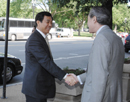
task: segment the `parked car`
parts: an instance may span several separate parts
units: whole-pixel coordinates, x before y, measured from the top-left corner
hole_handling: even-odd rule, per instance
[[[58,28],[56,31],[56,35],[57,37],[61,37],[65,36],[69,37],[71,34],[70,35],[71,32],[69,28]]]
[[[88,28],[84,28],[83,31],[85,32],[89,32],[89,29]]]
[[[10,55],[8,54],[7,58],[7,62],[6,77],[6,83],[9,83],[12,79],[13,77],[22,73],[23,67],[22,68],[20,59],[12,55]],[[3,69],[5,68],[3,68],[4,64],[4,54],[0,52],[0,84],[4,83],[3,82],[4,73]]]
[[[128,33],[122,32],[118,32],[117,35],[122,38],[126,38],[128,35]]]
[[[129,34],[125,40],[125,44],[124,46],[125,48],[125,52],[128,52],[130,49],[130,36]]]

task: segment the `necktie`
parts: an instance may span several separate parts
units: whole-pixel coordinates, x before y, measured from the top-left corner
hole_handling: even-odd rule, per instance
[[[52,54],[50,48],[49,42],[47,37],[45,37],[45,40],[48,46],[50,53],[50,54],[52,58]]]

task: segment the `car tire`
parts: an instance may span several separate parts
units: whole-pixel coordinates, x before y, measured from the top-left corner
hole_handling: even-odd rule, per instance
[[[13,66],[9,64],[7,67],[6,74],[6,83],[8,83],[12,80],[14,73]],[[0,70],[0,83],[3,84],[4,71],[3,69],[1,72]],[[7,75],[8,75],[8,76],[7,77]]]
[[[16,39],[16,35],[12,34],[14,35],[11,35],[11,41],[15,41]]]
[[[126,48],[125,47],[125,51],[127,54],[129,50]]]

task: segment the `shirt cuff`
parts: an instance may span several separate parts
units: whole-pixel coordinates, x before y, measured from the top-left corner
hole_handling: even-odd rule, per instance
[[[83,83],[80,78],[81,77],[77,76],[79,82],[82,86]]]
[[[65,79],[67,77],[68,73],[62,78]]]

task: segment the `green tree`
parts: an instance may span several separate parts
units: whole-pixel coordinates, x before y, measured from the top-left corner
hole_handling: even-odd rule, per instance
[[[75,2],[77,2],[76,9],[76,13],[75,11],[76,14],[82,11],[89,11],[89,7],[91,6],[92,7],[94,3],[94,7],[95,5],[98,6],[100,4],[102,4],[102,6],[105,6],[110,12],[112,16],[112,11],[113,3],[116,4],[120,2],[123,3],[125,3],[129,0],[52,0],[52,2],[57,4],[58,7],[62,7],[65,6],[72,1]],[[112,29],[112,21],[111,19],[111,24],[109,25]]]
[[[53,17],[57,20],[56,21],[59,25],[59,27],[68,27],[76,29],[78,29],[78,34],[80,37],[80,31],[83,27],[86,21],[88,14],[88,12],[85,12],[83,9],[82,12],[80,12],[76,14],[75,15],[76,10],[77,2],[70,2],[70,3],[63,7],[61,8],[63,9],[65,9],[63,10],[68,12],[63,12],[59,14],[58,14],[55,16]]]
[[[121,31],[125,32],[125,29],[128,33],[129,32],[130,26],[130,21],[129,23],[130,17],[129,18],[130,10],[130,9],[128,9],[126,4],[119,4],[121,3],[118,4],[113,6],[113,26],[115,33],[117,29],[118,32]]]
[[[0,3],[0,17],[5,17],[6,15],[6,5],[7,1],[5,0],[1,0]]]
[[[33,9],[32,11],[32,5],[31,1],[27,0],[13,0],[10,4],[10,17],[23,18],[33,18],[33,12],[32,14]]]

